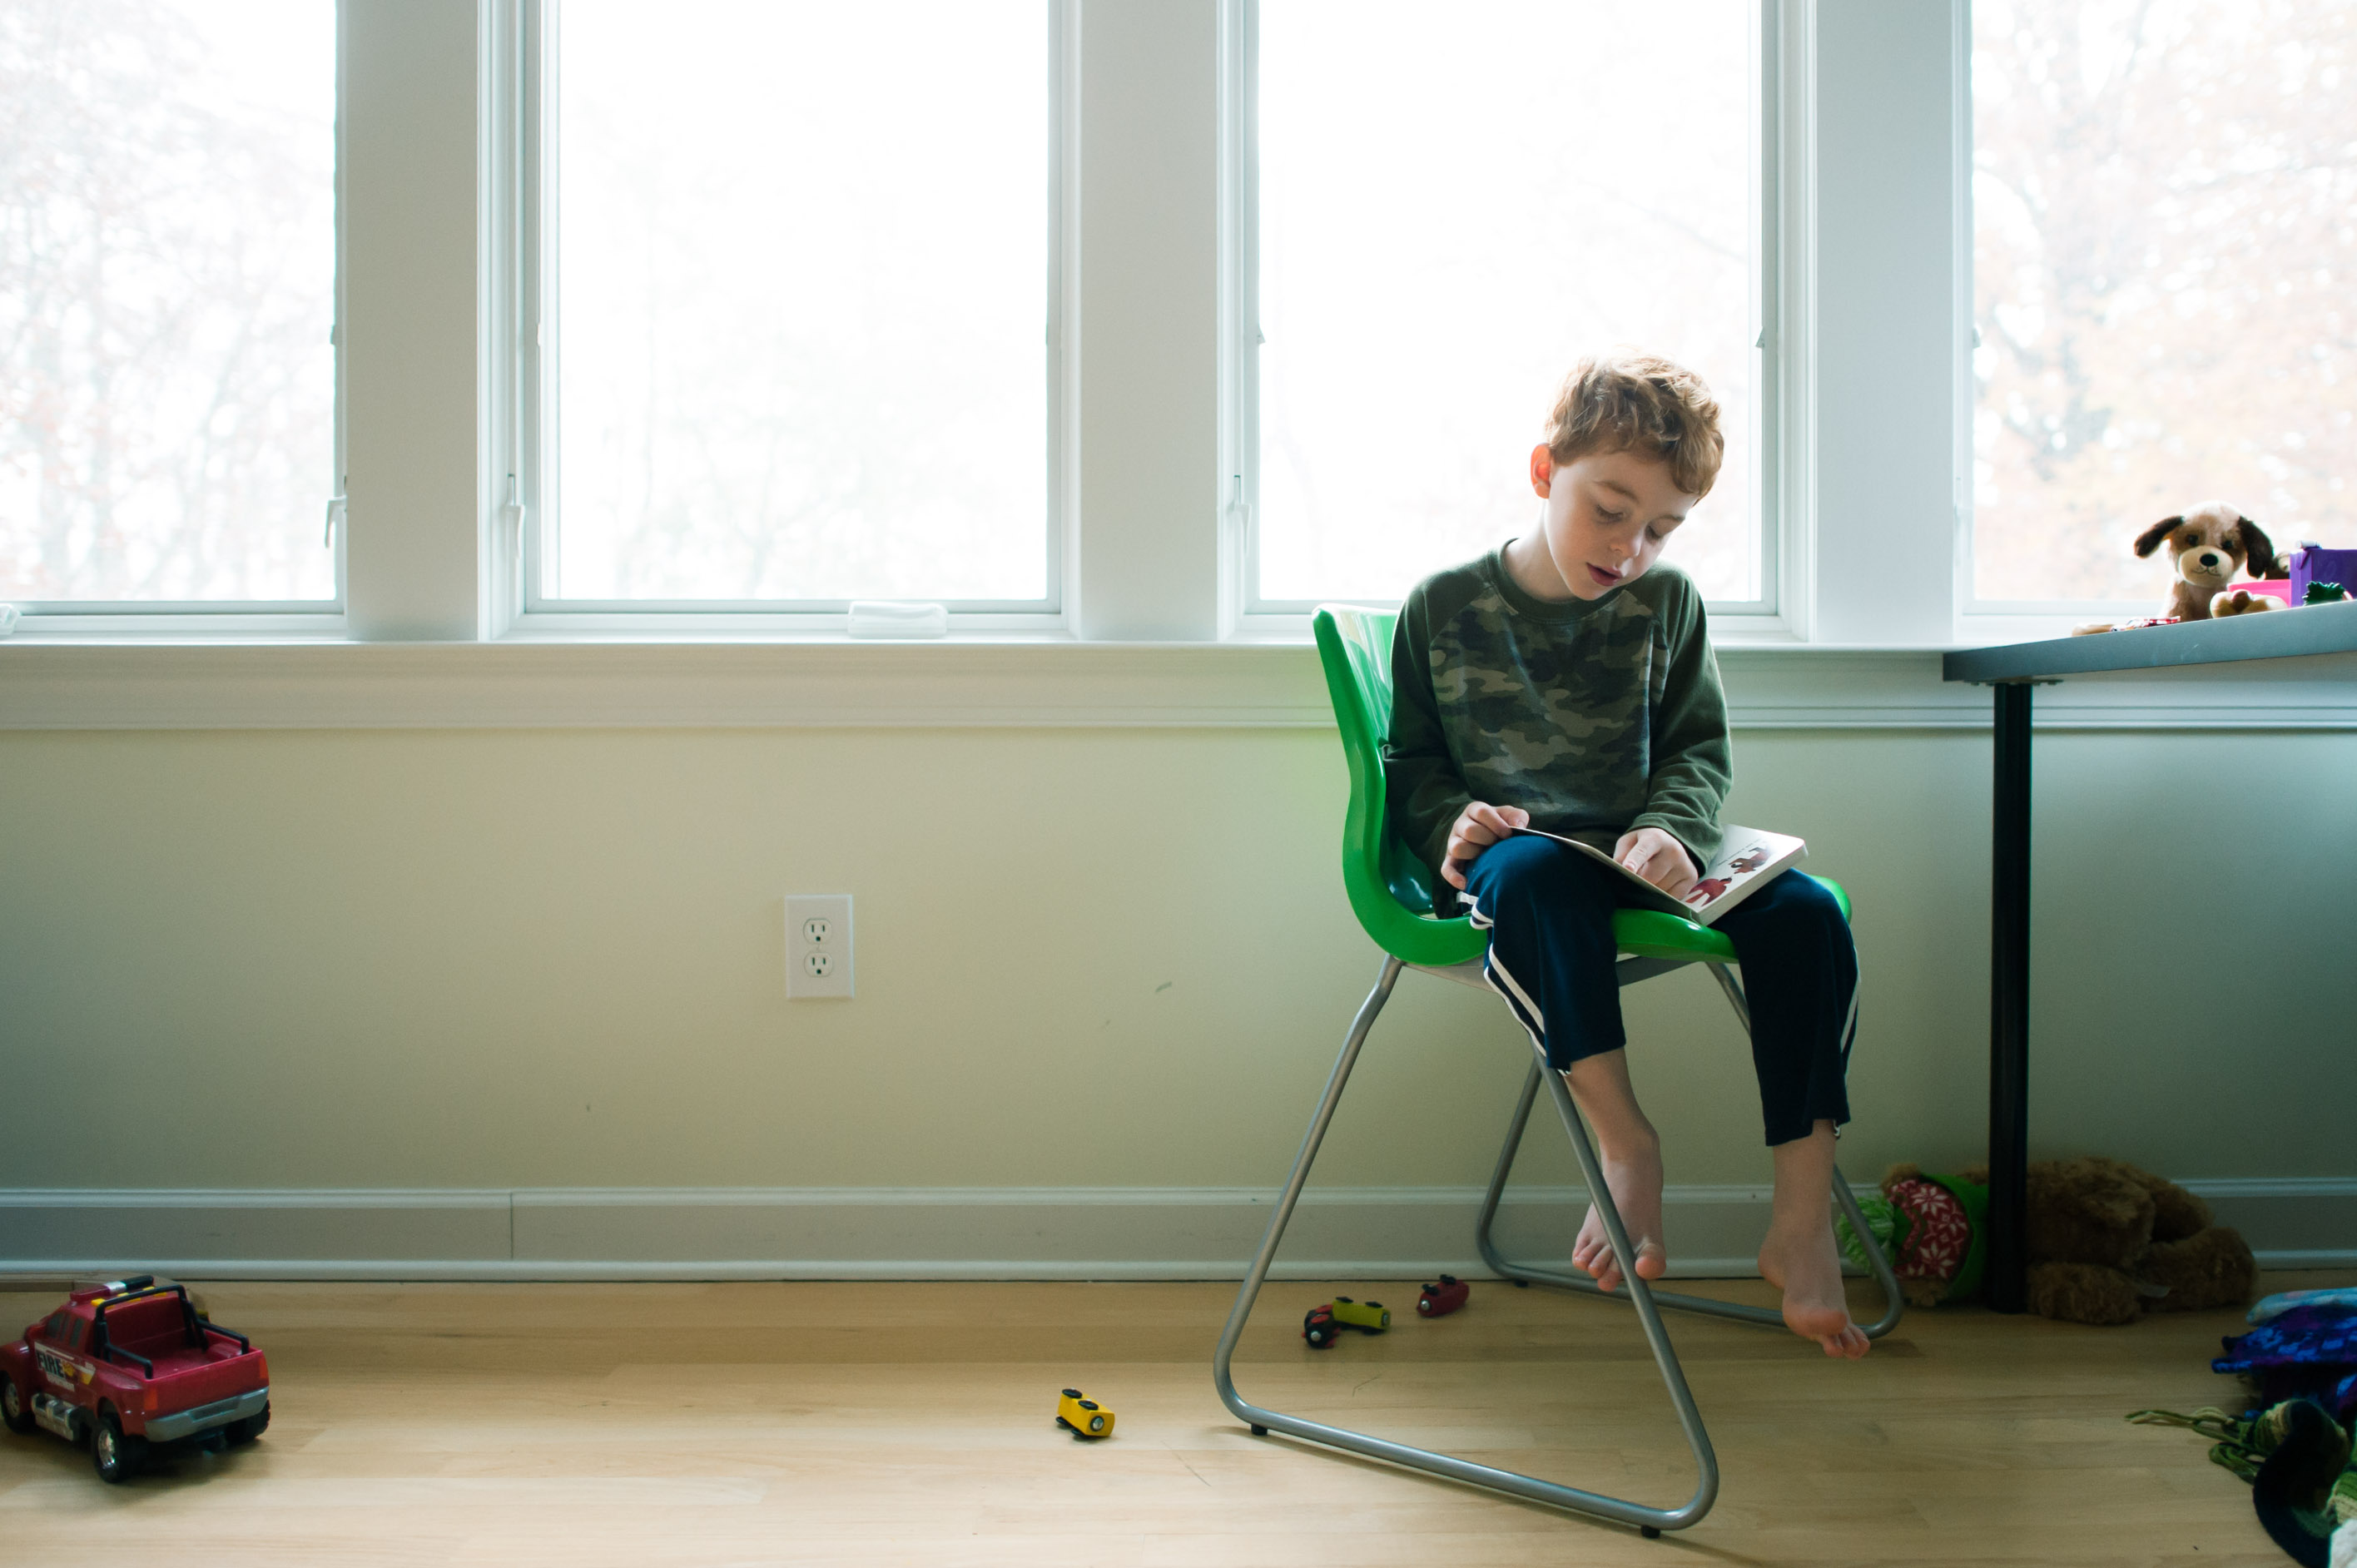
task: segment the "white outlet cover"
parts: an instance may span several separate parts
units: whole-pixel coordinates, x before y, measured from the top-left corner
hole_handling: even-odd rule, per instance
[[[789,999],[849,999],[855,995],[854,982],[852,897],[848,895],[791,895],[786,897],[785,943],[786,990]]]

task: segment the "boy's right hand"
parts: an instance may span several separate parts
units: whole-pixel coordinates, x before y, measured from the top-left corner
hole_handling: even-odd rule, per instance
[[[1511,835],[1515,830],[1528,825],[1530,813],[1520,808],[1474,801],[1462,811],[1450,829],[1441,871],[1444,879],[1461,891],[1467,886],[1466,869],[1491,845]]]

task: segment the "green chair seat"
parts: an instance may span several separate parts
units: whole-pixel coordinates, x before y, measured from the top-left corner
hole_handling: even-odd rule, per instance
[[[1438,918],[1429,869],[1389,831],[1382,747],[1388,732],[1392,703],[1389,659],[1397,613],[1329,605],[1318,609],[1312,624],[1345,753],[1351,786],[1342,851],[1344,882],[1352,910],[1368,935],[1383,951],[1413,966],[1448,967],[1480,961],[1488,938],[1466,918]],[[1722,933],[1667,912],[1624,908],[1615,914],[1614,934],[1620,951],[1640,957],[1725,963],[1737,962],[1733,943]],[[1834,894],[1846,920],[1851,904],[1841,886],[1818,878]]]

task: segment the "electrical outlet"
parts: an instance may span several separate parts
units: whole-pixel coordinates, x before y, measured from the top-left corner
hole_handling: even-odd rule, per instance
[[[848,895],[820,896],[788,896],[786,899],[786,991],[790,999],[854,997],[852,897]]]

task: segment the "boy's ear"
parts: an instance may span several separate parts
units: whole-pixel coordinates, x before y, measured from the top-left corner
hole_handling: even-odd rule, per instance
[[[2233,528],[2244,550],[2247,572],[2254,579],[2289,575],[2288,570],[2282,567],[2271,541],[2259,526],[2247,518],[2241,518]]]
[[[2179,514],[2165,518],[2148,527],[2134,542],[2134,553],[2138,558],[2149,557],[2167,535],[2184,521],[2183,516]]]
[[[1542,499],[1549,497],[1555,465],[1550,449],[1543,443],[1534,447],[1530,463],[1530,478],[1534,492]]]

